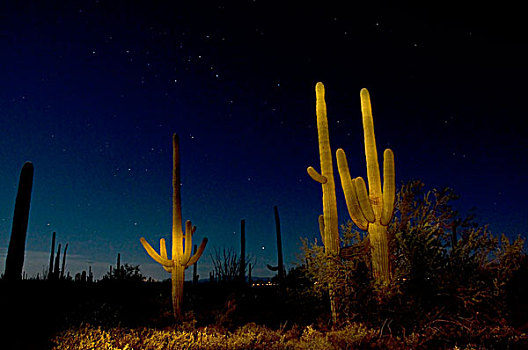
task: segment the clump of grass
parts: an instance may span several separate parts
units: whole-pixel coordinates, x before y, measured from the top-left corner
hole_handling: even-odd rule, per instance
[[[332,349],[355,348],[371,342],[379,333],[368,329],[363,324],[349,324],[337,330],[325,331],[318,330],[313,326],[308,326],[301,329],[294,327],[288,330],[280,329],[275,330],[255,323],[249,323],[231,332],[219,327],[202,327],[192,330],[141,328],[134,328],[130,329],[121,327],[105,328],[86,325],[60,333],[52,340],[54,344],[53,350],[77,349],[126,350],[130,349],[141,350],[184,349],[277,349]]]

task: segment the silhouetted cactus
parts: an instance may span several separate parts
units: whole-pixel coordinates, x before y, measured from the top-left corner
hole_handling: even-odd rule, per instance
[[[52,241],[50,258],[48,274],[48,279],[53,279],[53,267],[54,269],[53,263],[55,256],[55,252],[54,254],[55,248],[56,232],[53,232],[52,235]]]
[[[197,273],[197,260],[193,265],[193,286],[196,286],[198,282],[199,276]],[[195,244],[193,248],[193,254],[196,254],[197,252],[197,245]]]
[[[65,272],[66,256],[67,252],[68,244],[66,244],[63,254],[62,263],[62,267],[59,266],[60,261],[61,249],[61,244],[58,244],[56,255],[55,252],[56,232],[53,232],[49,267],[47,276],[48,280],[54,280],[61,279],[65,278]]]
[[[278,265],[276,266],[267,265],[268,269],[272,271],[277,271],[278,282],[280,286],[284,280],[285,269],[284,269],[281,237],[280,220],[279,216],[278,207],[274,205],[275,224],[276,228],[277,242]]]
[[[61,249],[61,245],[60,242],[57,249],[57,253],[55,258],[53,275],[53,279],[58,279],[60,273],[59,271],[60,253]]]
[[[67,252],[68,244],[66,244],[65,247],[63,254],[62,266],[61,268],[60,275],[60,279],[64,279],[65,277],[64,273],[65,269],[66,257]]]
[[[115,277],[118,279],[120,279],[122,274],[121,264],[120,263],[120,253],[118,253],[117,258],[117,263],[116,267],[117,267],[115,271]]]
[[[34,170],[32,162],[26,162],[23,166],[20,174],[18,190],[16,198],[11,235],[6,259],[5,268],[4,279],[13,281],[21,279],[24,261],[25,247],[30,207],[31,196],[33,181]]]
[[[180,175],[179,142],[178,137],[175,133],[173,136],[173,213],[172,236],[172,257],[168,260],[165,239],[160,239],[160,251],[159,255],[143,237],[139,238],[143,246],[147,252],[154,260],[162,265],[165,270],[171,273],[173,312],[175,319],[181,319],[181,305],[183,297],[183,290],[185,269],[193,264],[199,259],[203,252],[207,243],[207,238],[204,238],[198,249],[197,253],[191,256],[192,244],[192,237],[196,229],[188,219],[185,224],[185,235],[183,235],[182,226],[181,196],[180,189],[181,184]],[[185,238],[185,247],[182,245]]]
[[[240,266],[240,272],[239,270],[240,276],[240,281],[242,284],[245,283],[245,276],[246,264],[245,260],[246,252],[245,254],[246,249],[245,232],[245,220],[241,220],[241,245]]]
[[[94,280],[93,274],[92,271],[91,266],[89,266],[88,281],[88,282],[92,283]]]

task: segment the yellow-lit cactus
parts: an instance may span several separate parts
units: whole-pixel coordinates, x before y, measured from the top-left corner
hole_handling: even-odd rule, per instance
[[[351,180],[345,153],[342,149],[338,149],[336,153],[339,174],[349,213],[351,218],[360,229],[368,231],[371,245],[372,261],[372,266],[375,277],[383,283],[389,282],[390,278],[388,242],[387,233],[387,227],[393,215],[395,196],[395,183],[394,154],[389,148],[384,151],[384,180],[382,192],[372,113],[369,93],[366,89],[362,89],[360,94],[364,133],[367,174],[369,189],[368,194],[365,183],[361,176]]]
[[[193,264],[199,259],[203,252],[207,243],[207,238],[204,238],[196,253],[191,256],[192,244],[192,237],[197,227],[192,226],[191,221],[187,220],[185,224],[185,235],[183,235],[182,228],[180,181],[179,143],[178,137],[175,133],[173,139],[173,199],[172,246],[172,258],[168,260],[165,239],[160,239],[160,251],[159,255],[143,237],[139,238],[143,246],[147,252],[154,260],[162,265],[165,270],[171,273],[172,287],[172,297],[174,317],[178,320],[181,316],[181,307],[183,295],[184,275],[185,269]],[[182,244],[185,240],[185,246]]]
[[[324,96],[325,92],[323,83],[319,82],[316,85],[316,110],[319,151],[320,155],[321,173],[319,173],[311,166],[306,169],[311,178],[322,185],[323,199],[323,215],[319,215],[319,226],[325,249],[325,253],[334,254],[339,254],[340,243],[338,225],[337,208],[333,170],[332,154],[330,145],[326,106]],[[329,293],[332,319],[335,324],[337,321],[337,313],[338,307],[334,287],[329,284]]]
[[[316,110],[321,172],[319,174],[311,165],[307,170],[311,178],[322,185],[323,197],[323,214],[319,219],[320,230],[325,248],[325,252],[334,253],[339,253],[339,236],[338,225],[337,208],[335,192],[335,185],[333,171],[332,154],[330,146],[327,116],[326,105],[324,97],[325,90],[323,84],[320,82],[316,84]]]

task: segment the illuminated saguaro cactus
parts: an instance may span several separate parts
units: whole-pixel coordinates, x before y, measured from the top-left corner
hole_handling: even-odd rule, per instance
[[[319,226],[325,249],[325,253],[334,254],[339,254],[340,243],[338,225],[337,208],[333,170],[332,154],[330,146],[328,125],[326,105],[324,97],[325,93],[324,86],[320,81],[316,85],[316,110],[319,151],[320,155],[321,173],[319,173],[311,166],[306,169],[312,179],[321,184],[323,195],[323,215],[319,215]],[[335,295],[335,291],[333,286],[329,283],[329,294],[332,319],[335,324],[337,321],[338,300]]]
[[[390,278],[387,227],[393,215],[395,196],[395,184],[394,153],[388,148],[384,152],[383,178],[384,182],[382,191],[371,106],[369,93],[366,89],[362,89],[360,95],[363,121],[367,174],[369,189],[368,194],[364,179],[359,177],[351,179],[344,149],[338,149],[336,153],[339,174],[349,213],[352,220],[360,229],[368,231],[371,245],[372,261],[372,266],[375,277],[383,283],[389,282]]]
[[[322,185],[323,199],[323,214],[319,218],[320,229],[326,253],[339,253],[339,237],[335,185],[333,171],[332,154],[330,146],[328,126],[326,105],[324,97],[325,92],[323,83],[319,82],[316,85],[316,109],[319,149],[321,168],[321,173],[319,173],[311,166],[306,169],[311,178]]]
[[[191,256],[192,244],[192,236],[197,228],[192,226],[191,221],[187,220],[185,224],[185,236],[182,230],[181,197],[180,188],[180,175],[179,144],[178,137],[175,133],[173,136],[173,205],[172,212],[173,216],[172,229],[172,255],[170,260],[167,255],[165,239],[160,239],[160,251],[159,255],[143,237],[139,238],[143,246],[147,252],[156,262],[160,263],[167,272],[171,273],[173,310],[174,316],[178,320],[181,316],[181,307],[183,296],[183,290],[185,271],[186,268],[194,264],[201,256],[206,246],[208,239],[204,238],[196,253]],[[185,241],[185,246],[182,242]]]

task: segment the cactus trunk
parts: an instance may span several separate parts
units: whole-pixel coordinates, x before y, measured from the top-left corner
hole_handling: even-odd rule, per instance
[[[329,138],[329,132],[326,106],[324,85],[320,82],[316,84],[316,111],[321,173],[319,173],[312,167],[308,167],[307,171],[310,177],[315,181],[321,184],[322,188],[323,214],[319,216],[319,227],[325,249],[325,253],[335,255],[339,254],[340,243],[338,227],[337,204],[336,199],[332,155]],[[329,294],[332,318],[332,322],[336,323],[338,317],[337,313],[338,305],[333,286],[329,284]]]
[[[388,250],[387,227],[378,223],[373,223],[369,225],[368,232],[371,246],[372,262],[372,268],[375,279],[388,283],[390,275],[388,254],[389,250]]]
[[[66,244],[65,247],[63,254],[62,266],[60,276],[61,279],[64,279],[64,273],[65,269],[66,257],[67,252],[68,244]]]
[[[34,169],[31,162],[26,162],[23,166],[20,174],[18,190],[16,198],[11,235],[5,265],[4,279],[13,281],[22,279],[22,271],[24,262],[25,248],[30,206],[31,196],[33,181]]]
[[[61,244],[59,244],[57,249],[57,253],[55,258],[54,267],[53,278],[56,279],[59,277],[59,273],[60,273],[59,269],[60,255],[61,248]]]
[[[48,279],[52,279],[53,275],[53,269],[54,253],[56,236],[56,232],[53,232],[52,235],[52,241],[50,258],[48,274]]]
[[[172,215],[173,213],[172,226],[172,255],[171,259],[168,258],[166,248],[165,239],[160,239],[160,253],[157,253],[155,249],[141,236],[140,241],[147,252],[156,262],[160,263],[167,272],[171,273],[172,290],[173,313],[176,320],[181,319],[181,309],[183,296],[184,276],[185,269],[197,262],[203,253],[208,239],[204,238],[196,253],[191,256],[192,244],[192,237],[196,229],[188,219],[185,224],[185,236],[182,230],[181,197],[180,190],[181,183],[180,176],[179,143],[178,137],[174,133],[173,138],[173,201]],[[182,244],[185,240],[185,246]]]
[[[278,264],[278,281],[280,285],[282,285],[284,278],[284,270],[283,259],[282,246],[281,237],[280,220],[279,216],[278,207],[274,206],[275,223],[276,227],[277,242]]]
[[[389,259],[389,253],[387,231],[387,227],[393,215],[395,196],[395,184],[394,153],[389,149],[384,150],[383,175],[383,191],[382,189],[375,138],[370,96],[366,89],[362,89],[360,96],[363,121],[367,174],[369,190],[366,189],[365,181],[360,177],[351,179],[345,153],[342,149],[338,149],[336,153],[339,173],[350,217],[359,228],[368,231],[371,246],[372,264],[373,274],[377,280],[383,284],[387,284],[391,277]]]
[[[117,266],[116,273],[116,278],[119,279],[121,278],[121,270],[120,257],[120,253],[118,253],[117,258],[117,263],[116,268]]]
[[[185,272],[185,267],[180,264],[174,264],[171,276],[172,288],[172,292],[173,314],[175,319],[181,319],[181,313],[183,297],[184,286]]]

